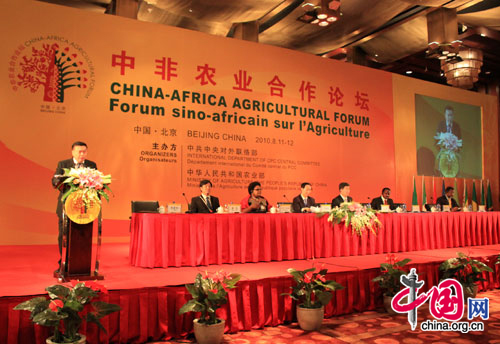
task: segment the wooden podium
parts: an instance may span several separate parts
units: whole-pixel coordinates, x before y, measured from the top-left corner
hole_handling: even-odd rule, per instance
[[[101,280],[105,277],[99,274],[99,266],[101,243],[102,220],[101,213],[99,213],[98,219],[86,224],[79,224],[70,220],[63,211],[63,224],[64,228],[63,243],[63,249],[60,267],[58,273],[54,273],[54,277],[58,278],[61,283],[69,280]],[[96,223],[98,232],[97,239],[96,258],[94,271],[92,271],[92,250],[93,228]]]

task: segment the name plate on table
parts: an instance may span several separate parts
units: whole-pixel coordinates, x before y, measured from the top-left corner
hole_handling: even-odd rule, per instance
[[[182,205],[180,204],[172,203],[167,205],[167,213],[181,213],[182,211]]]
[[[380,212],[386,213],[391,211],[390,209],[390,205],[384,204],[380,206],[382,207],[381,208]]]
[[[443,205],[443,211],[446,212],[450,212],[450,206],[448,205]]]
[[[279,213],[291,213],[292,211],[292,204],[290,203],[278,202],[278,205]]]
[[[320,206],[320,212],[330,212],[331,210],[331,204],[329,203],[321,203]]]
[[[420,206],[418,205],[412,205],[412,212],[420,212]]]
[[[230,204],[227,206],[228,212],[229,213],[240,213],[241,211],[241,205],[239,204]]]
[[[486,205],[481,205],[477,206],[479,207],[478,211],[481,212],[485,212],[486,211],[485,206]]]

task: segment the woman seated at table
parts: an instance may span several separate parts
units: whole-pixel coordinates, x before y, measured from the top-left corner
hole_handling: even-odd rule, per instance
[[[262,189],[260,182],[251,182],[248,187],[249,196],[244,198],[241,202],[241,213],[264,213],[270,210],[270,205],[268,201],[261,195]]]

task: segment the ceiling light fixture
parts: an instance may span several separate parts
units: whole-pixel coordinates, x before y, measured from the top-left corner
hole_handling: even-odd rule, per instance
[[[480,70],[483,63],[483,55],[481,50],[464,47],[459,52],[458,56],[454,57],[453,60],[441,61],[441,67],[447,79],[447,83],[453,86],[468,89],[473,87],[474,83],[478,81]]]
[[[340,14],[339,10],[340,6],[340,0],[321,0],[315,3],[308,2],[302,5],[302,7],[306,12],[301,16],[296,19],[305,23],[313,24],[317,24],[318,26],[325,27],[332,23],[336,22],[339,18]]]

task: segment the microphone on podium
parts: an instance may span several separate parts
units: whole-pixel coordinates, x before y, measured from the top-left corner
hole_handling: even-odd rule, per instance
[[[185,199],[186,203],[187,203],[188,209],[186,212],[186,213],[190,213],[191,212],[190,208],[190,204],[184,192],[182,194]]]
[[[289,199],[287,198],[286,194],[283,194],[283,196],[288,203],[290,203]]]

